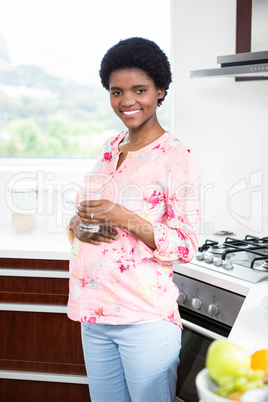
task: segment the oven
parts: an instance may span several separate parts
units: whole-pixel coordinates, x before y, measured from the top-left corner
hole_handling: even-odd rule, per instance
[[[176,402],[199,402],[195,384],[195,379],[197,375],[205,366],[206,354],[209,346],[214,339],[227,338],[231,330],[233,324],[244,301],[245,297],[197,280],[174,272],[174,281],[180,290],[178,301],[183,326],[182,337],[182,346],[180,356],[180,364],[178,370],[178,379],[176,393]]]
[[[199,252],[194,260],[183,268],[179,265],[175,267],[173,280],[179,289],[178,303],[183,325],[182,338],[182,346],[180,356],[180,364],[178,370],[178,379],[176,393],[176,402],[199,402],[195,384],[196,375],[205,367],[205,361],[208,348],[213,340],[221,338],[227,338],[238,315],[246,296],[246,292],[239,291],[239,287],[234,286],[234,282],[245,283],[250,289],[250,284],[268,280],[268,238],[254,239],[253,244],[251,236],[246,236],[244,240],[239,240],[227,237],[222,245],[215,241],[208,240],[199,248]],[[196,275],[198,268],[206,273],[205,280],[200,280],[200,275]],[[218,280],[213,279],[218,275]],[[229,282],[231,286],[226,286]]]

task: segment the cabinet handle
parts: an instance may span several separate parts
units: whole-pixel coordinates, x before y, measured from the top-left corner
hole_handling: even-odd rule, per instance
[[[0,370],[0,379],[20,380],[37,381],[46,382],[69,383],[84,384],[88,384],[88,380],[86,376],[78,375],[69,375],[46,373],[31,372],[17,371],[10,371]]]
[[[1,269],[0,270],[0,276],[24,277],[30,277],[51,278],[69,278],[69,272],[67,271],[46,270],[41,270],[13,269],[9,269],[3,268]]]
[[[62,313],[66,314],[67,312],[67,307],[63,305],[51,305],[33,304],[29,304],[9,303],[0,303],[0,311],[10,311],[31,312],[52,313]]]

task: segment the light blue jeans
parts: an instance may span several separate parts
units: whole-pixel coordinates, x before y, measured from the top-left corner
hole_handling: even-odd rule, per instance
[[[163,320],[153,322],[129,325],[111,325],[88,323],[81,323],[82,335],[82,342],[91,398],[91,402],[174,402],[175,398],[177,377],[177,369],[179,362],[179,354],[181,346],[181,329],[176,325]]]

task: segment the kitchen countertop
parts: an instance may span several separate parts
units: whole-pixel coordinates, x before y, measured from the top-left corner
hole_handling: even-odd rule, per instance
[[[10,223],[10,225],[0,227],[0,242],[1,246],[0,253],[0,258],[19,258],[42,259],[56,259],[69,260],[70,248],[71,248],[64,230],[53,232],[46,229],[45,225],[41,224],[34,230],[27,232],[16,232]],[[212,239],[218,240],[214,236]],[[200,239],[200,243],[202,244],[202,239]]]
[[[49,232],[44,228],[41,227],[29,232],[15,232],[10,225],[0,229],[0,242],[1,246],[0,253],[0,258],[48,259],[63,260],[69,260],[70,252],[71,247],[66,234],[64,231],[58,232]]]
[[[230,333],[228,339],[232,342],[242,347],[250,354],[251,354],[260,349],[268,349],[268,304],[265,312],[261,307],[261,304],[264,297],[268,297],[268,283],[263,283],[252,286],[243,304],[238,316]]]

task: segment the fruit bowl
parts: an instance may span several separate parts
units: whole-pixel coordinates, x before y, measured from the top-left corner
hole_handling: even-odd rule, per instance
[[[196,385],[198,394],[200,401],[205,402],[227,402],[231,400],[219,396],[215,394],[215,392],[218,386],[217,385],[210,377],[207,369],[205,368],[199,372],[196,378]]]

